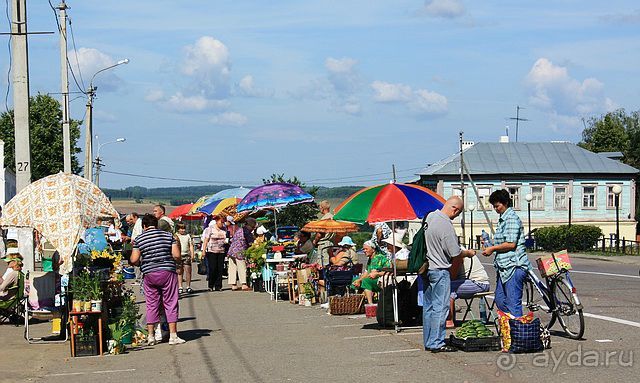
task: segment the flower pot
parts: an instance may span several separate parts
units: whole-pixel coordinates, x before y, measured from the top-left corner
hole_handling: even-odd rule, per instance
[[[91,301],[84,301],[82,311],[88,312],[91,311]]]
[[[129,345],[133,343],[133,334],[134,336],[133,326],[132,326],[128,324],[123,327],[124,333],[123,338],[122,336],[121,342],[126,345]]]
[[[312,301],[308,298],[306,298],[304,303],[305,307],[311,307],[312,305]]]
[[[92,300],[90,301],[91,305],[91,311],[93,312],[97,312],[102,311],[102,301],[100,300]]]
[[[72,303],[72,311],[77,312],[81,312],[83,309],[83,302],[80,300],[73,300]]]

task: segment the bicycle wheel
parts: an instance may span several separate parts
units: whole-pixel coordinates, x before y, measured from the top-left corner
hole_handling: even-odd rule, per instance
[[[551,282],[551,290],[557,309],[558,321],[569,338],[574,339],[581,339],[584,333],[585,326],[584,321],[583,310],[576,303],[570,282],[566,280],[563,276],[559,276]]]
[[[555,322],[556,318],[556,314],[551,307],[548,306],[545,300],[529,277],[527,278],[524,285],[524,300],[523,304],[528,310],[533,312],[539,318],[542,325],[548,328],[551,328]]]

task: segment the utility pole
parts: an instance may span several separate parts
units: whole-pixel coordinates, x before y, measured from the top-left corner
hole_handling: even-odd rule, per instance
[[[88,95],[86,115],[85,143],[85,158],[84,167],[85,178],[92,182],[92,140],[93,136],[92,127],[92,117],[93,101],[95,94],[95,88],[91,85],[88,90],[87,95]]]
[[[465,195],[464,172],[463,148],[463,136],[464,132],[460,130],[459,135],[459,139],[460,161],[460,182],[461,198],[464,204],[465,200]],[[463,210],[461,217],[461,233],[463,241],[462,240],[463,245],[466,241],[465,220],[465,214]]]
[[[70,114],[69,105],[69,91],[67,57],[67,18],[66,9],[70,8],[66,4],[64,0],[62,0],[60,4],[57,8],[59,10],[60,40],[61,74],[62,111],[63,142],[64,160],[64,172],[68,174],[72,173],[71,164],[71,156],[70,123],[69,118]]]
[[[516,122],[515,142],[518,142],[519,122],[520,121],[529,121],[529,119],[519,117],[519,110],[524,109],[526,108],[519,107],[517,104],[516,112],[517,110],[516,117],[511,117],[510,120],[515,120]]]
[[[27,27],[26,6],[26,0],[14,0],[12,10],[11,36],[13,72],[13,82],[14,123],[15,145],[16,187],[16,192],[20,191],[31,183],[30,135],[29,120],[29,85],[28,62]]]
[[[95,185],[99,187],[100,183],[100,175],[101,169],[104,165],[101,161],[100,157],[97,157],[95,160],[94,164],[95,166]]]

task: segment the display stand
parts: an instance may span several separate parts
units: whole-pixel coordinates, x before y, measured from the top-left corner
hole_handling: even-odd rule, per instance
[[[76,350],[75,339],[77,334],[79,318],[77,318],[84,315],[91,316],[97,316],[98,330],[97,334],[98,340],[98,355],[101,356],[103,355],[103,311],[87,311],[77,312],[71,311],[73,312],[69,312],[70,323],[71,337],[71,356],[74,357],[76,356]]]

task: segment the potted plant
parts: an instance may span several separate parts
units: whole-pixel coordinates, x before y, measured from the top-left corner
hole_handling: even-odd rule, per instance
[[[125,333],[122,340],[124,344],[132,344],[132,337],[134,334],[137,326],[137,322],[142,316],[139,311],[139,307],[135,301],[135,297],[132,290],[127,289],[123,291],[122,307],[122,311],[119,318],[123,325]]]
[[[255,243],[247,249],[244,253],[248,263],[248,272],[250,275],[254,291],[259,292],[262,288],[262,270],[264,266],[265,262],[265,255],[267,251],[267,242],[257,244]]]
[[[115,322],[108,325],[111,334],[111,338],[108,342],[108,349],[111,354],[120,354],[124,352],[125,348],[125,344],[123,343],[123,339],[127,333],[127,331],[124,327],[124,324],[122,320],[119,320]]]
[[[311,306],[312,304],[312,300],[315,296],[315,291],[311,282],[307,282],[303,284],[303,293],[305,297],[305,306]]]
[[[88,288],[90,303],[89,307],[91,311],[97,312],[102,310],[102,297],[103,293],[100,278],[96,275],[89,277]]]
[[[89,299],[89,283],[90,275],[85,271],[83,271],[73,277],[71,284],[70,289],[73,295],[72,308],[74,312],[80,312],[85,310],[85,301]]]

